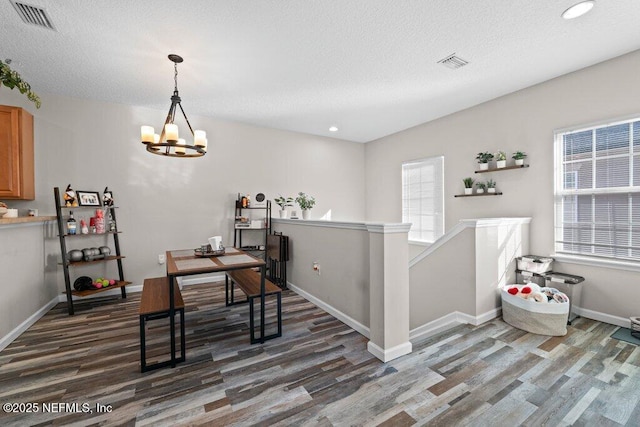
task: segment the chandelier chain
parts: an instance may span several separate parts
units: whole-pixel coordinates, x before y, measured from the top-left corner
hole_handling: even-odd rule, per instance
[[[177,63],[174,63],[174,91],[178,92],[177,85],[177,78],[178,76]]]

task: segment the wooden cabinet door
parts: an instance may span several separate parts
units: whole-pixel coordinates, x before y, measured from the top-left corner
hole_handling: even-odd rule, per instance
[[[35,196],[34,175],[33,128],[33,118],[29,113],[18,107],[0,106],[0,199],[14,199],[33,200]]]

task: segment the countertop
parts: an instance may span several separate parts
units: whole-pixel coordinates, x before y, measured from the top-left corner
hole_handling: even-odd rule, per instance
[[[56,221],[56,216],[22,216],[24,217],[10,218],[0,218],[0,225],[22,224],[42,222],[52,221]]]

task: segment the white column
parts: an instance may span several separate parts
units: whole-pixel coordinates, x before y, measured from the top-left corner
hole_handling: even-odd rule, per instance
[[[370,323],[370,340],[367,347],[368,351],[384,362],[389,361],[412,352],[412,345],[409,339],[410,316],[409,287],[408,232],[411,224],[366,224],[369,235]]]

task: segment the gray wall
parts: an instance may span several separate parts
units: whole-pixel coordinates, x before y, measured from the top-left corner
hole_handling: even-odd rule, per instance
[[[107,184],[113,192],[118,207],[118,225],[121,232],[121,248],[126,257],[124,264],[126,278],[139,286],[143,278],[163,275],[166,267],[158,264],[158,255],[169,249],[197,247],[211,235],[222,235],[225,244],[232,244],[233,203],[238,192],[253,194],[264,192],[270,200],[280,194],[293,196],[301,190],[316,197],[315,218],[330,211],[333,219],[364,219],[364,144],[356,143],[193,116],[188,116],[193,127],[208,130],[209,152],[204,158],[190,159],[168,158],[147,153],[139,140],[140,124],[152,124],[158,129],[166,116],[166,111],[42,94],[42,108],[38,110],[20,93],[2,87],[0,91],[0,104],[20,106],[31,112],[35,119],[36,201],[7,201],[9,205],[20,209],[20,215],[25,215],[28,208],[38,208],[41,215],[54,214],[53,187],[71,184],[75,190],[102,191]],[[11,299],[18,322],[6,311],[0,312],[0,324],[19,324],[51,298],[52,292],[46,289],[45,297],[34,306],[24,295]],[[1,265],[0,275],[36,268],[10,253]],[[114,274],[114,270],[93,268],[78,273],[94,276]],[[55,295],[64,289],[62,275],[59,267],[54,281]],[[25,286],[24,282],[37,280],[21,276],[1,286]],[[56,236],[50,238],[54,254],[45,254],[46,258],[60,259]],[[88,218],[91,211],[77,210],[76,219],[84,215]],[[8,234],[0,230],[3,245]],[[42,276],[42,266],[37,266],[38,277]],[[11,237],[20,230],[11,230]]]
[[[555,79],[384,138],[366,145],[366,219],[372,221],[401,222],[401,162],[439,155],[445,156],[445,228],[450,230],[461,218],[532,217],[530,249],[535,254],[548,255],[554,252],[553,155],[553,133],[555,129],[640,113],[640,88],[637,71],[640,67],[640,50],[632,53]],[[585,276],[583,299],[580,305],[587,309],[624,318],[638,313],[637,302],[640,298],[640,288],[637,284],[638,273],[557,262],[554,268],[561,271]],[[481,151],[496,152],[499,148],[510,154],[517,150],[527,151],[531,168],[480,175],[474,174],[476,154]],[[462,178],[469,176],[485,180],[493,177],[504,195],[495,197],[457,198],[452,197],[463,192]]]
[[[348,316],[365,327],[369,327],[370,308],[369,287],[369,232],[365,229],[332,228],[325,226],[310,226],[309,221],[295,220],[275,220],[274,229],[288,236],[290,241],[290,261],[287,265],[289,282],[298,288]],[[314,261],[320,263],[320,275],[312,269]]]

